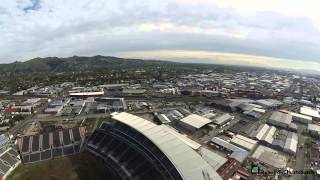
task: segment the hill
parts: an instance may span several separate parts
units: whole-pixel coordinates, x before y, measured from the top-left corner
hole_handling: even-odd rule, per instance
[[[88,57],[84,57],[76,56],[64,58],[53,57],[41,58],[36,58],[23,62],[16,62],[8,64],[0,64],[0,74],[9,74],[13,73],[17,74],[24,73],[49,73],[70,72],[74,72],[93,71],[108,68],[112,69],[123,68],[133,68],[159,64],[168,64],[173,62],[155,61],[153,60],[147,61],[135,59],[127,59],[107,56],[103,56],[97,55],[99,56]]]

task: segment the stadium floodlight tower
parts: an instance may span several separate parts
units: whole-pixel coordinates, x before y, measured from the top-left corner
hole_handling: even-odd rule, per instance
[[[207,162],[203,160],[201,156],[189,146],[170,131],[166,125],[157,125],[140,117],[124,112],[120,113],[113,113],[112,116],[113,121],[103,123],[100,128],[96,129],[88,141],[87,146],[87,150],[105,161],[107,166],[117,175],[122,179],[130,179],[149,180],[153,179],[162,180],[221,180],[221,178]]]

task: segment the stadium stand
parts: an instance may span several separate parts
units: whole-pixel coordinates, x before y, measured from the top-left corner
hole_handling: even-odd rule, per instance
[[[80,127],[78,128],[66,129],[59,131],[55,131],[47,134],[43,134],[30,136],[24,136],[18,139],[18,148],[22,158],[22,162],[25,164],[27,163],[31,163],[39,161],[52,159],[60,157],[74,154],[80,152],[82,146],[84,141],[85,135],[85,127]]]

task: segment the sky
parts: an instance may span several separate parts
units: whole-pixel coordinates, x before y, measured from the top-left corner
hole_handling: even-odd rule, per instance
[[[106,55],[130,58],[159,59],[198,63],[204,62],[209,63],[246,65],[313,70],[320,70],[320,0],[314,0],[93,0],[1,0],[0,7],[0,63],[8,63],[16,61],[22,61],[37,57],[46,57],[51,56],[66,57],[75,55],[82,56]]]

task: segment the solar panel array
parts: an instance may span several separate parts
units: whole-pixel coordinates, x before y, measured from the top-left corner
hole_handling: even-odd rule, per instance
[[[17,151],[11,148],[10,148],[0,155],[0,176],[4,177],[3,176],[11,169],[9,168],[15,168],[18,163],[20,162],[19,155]]]
[[[84,139],[84,135],[85,131],[84,127],[75,128],[67,129],[56,131],[49,133],[22,137],[18,139],[19,148],[23,163],[30,163],[45,160],[52,159],[60,157],[74,154],[80,152],[82,143]]]

